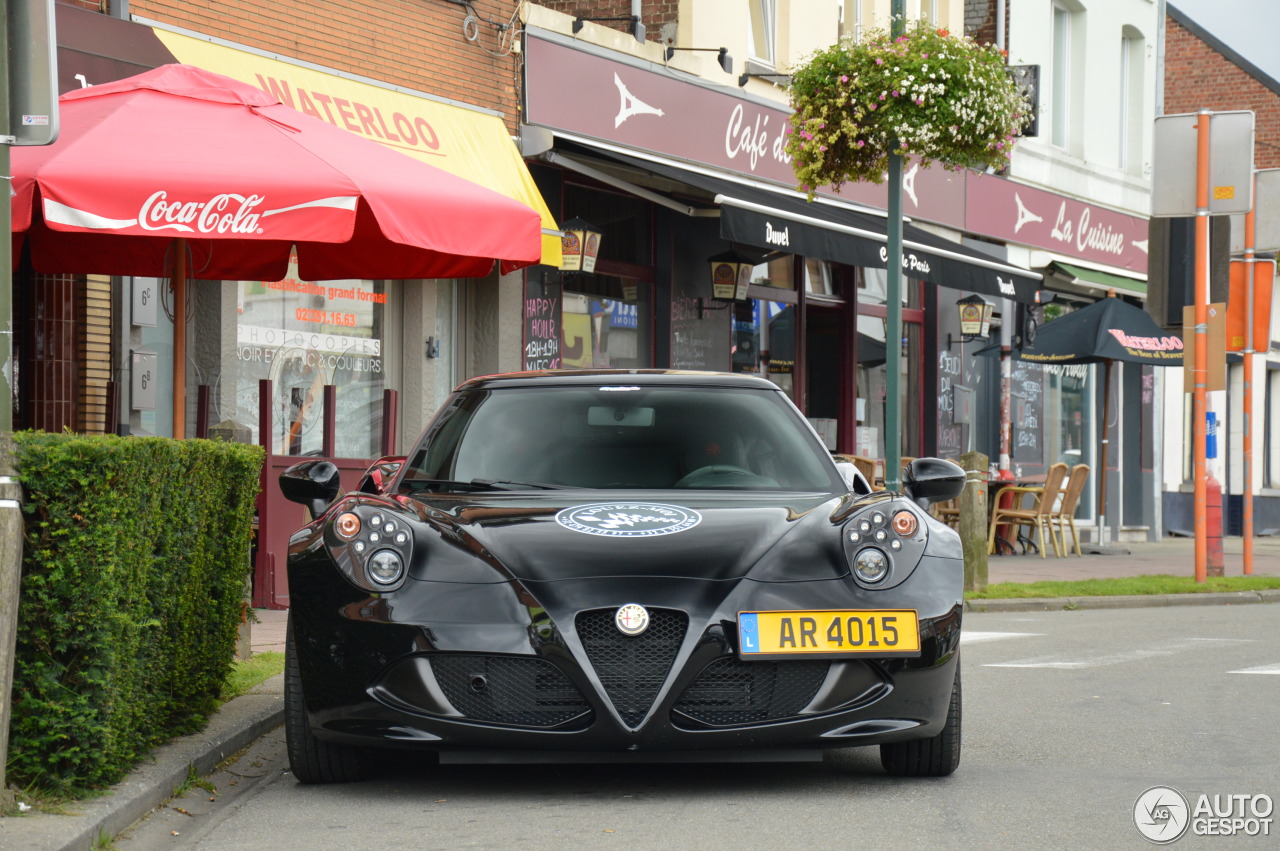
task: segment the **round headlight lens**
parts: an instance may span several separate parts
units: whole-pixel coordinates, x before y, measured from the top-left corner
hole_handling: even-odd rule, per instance
[[[360,532],[361,526],[361,521],[357,514],[350,512],[345,512],[338,517],[335,522],[334,528],[337,534],[344,539],[349,540],[354,537]]]
[[[895,514],[892,521],[893,530],[899,535],[903,537],[911,537],[915,535],[918,527],[918,521],[915,515],[909,511],[903,510]]]
[[[889,560],[885,553],[878,549],[871,547],[859,550],[854,561],[854,569],[858,577],[867,583],[874,583],[880,581],[887,575],[889,567]]]
[[[381,549],[371,555],[367,564],[367,570],[370,577],[376,582],[382,585],[389,585],[399,580],[403,573],[403,562],[400,555],[393,550]]]

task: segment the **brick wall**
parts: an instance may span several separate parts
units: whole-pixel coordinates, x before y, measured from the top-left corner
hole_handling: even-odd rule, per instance
[[[1255,114],[1255,169],[1280,167],[1280,95],[1227,59],[1172,18],[1166,18],[1164,112],[1168,114],[1192,113],[1202,109],[1217,111],[1252,110]]]
[[[1006,2],[1006,0],[965,0],[965,13],[964,34],[973,38],[978,44],[995,43],[996,39],[996,2]],[[1007,34],[1008,14],[1006,5],[1006,36]]]
[[[569,15],[589,17],[629,17],[631,13],[631,0],[544,0],[537,5]],[[661,42],[661,29],[664,24],[675,24],[679,17],[679,0],[644,0],[641,6],[641,23],[647,28],[646,41]],[[628,31],[629,21],[611,21],[598,24],[624,32]]]
[[[466,6],[440,0],[379,0],[373,3],[350,0],[228,0],[215,4],[183,0],[131,0],[130,11],[136,15],[241,44],[497,111],[504,116],[511,130],[516,129],[518,56],[507,51],[513,29],[501,29],[511,22],[518,0],[473,0]],[[467,41],[463,24],[474,9],[477,38]]]

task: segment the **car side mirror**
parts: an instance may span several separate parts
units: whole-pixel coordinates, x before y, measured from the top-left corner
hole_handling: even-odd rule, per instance
[[[836,466],[846,486],[850,492],[859,495],[868,495],[874,491],[865,477],[852,462],[841,460],[835,460]]]
[[[956,498],[961,494],[965,486],[965,472],[959,465],[943,459],[927,457],[915,459],[905,467],[903,487],[905,494],[922,508],[926,508],[931,504]]]
[[[286,499],[308,507],[313,519],[320,516],[338,496],[341,490],[340,471],[333,463],[323,460],[310,460],[291,466],[281,473],[279,483],[282,492]]]

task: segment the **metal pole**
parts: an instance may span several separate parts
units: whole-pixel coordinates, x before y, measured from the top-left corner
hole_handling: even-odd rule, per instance
[[[889,490],[899,490],[901,472],[900,393],[899,389],[902,329],[902,187],[903,165],[901,155],[895,152],[889,154],[888,183],[886,317],[886,393],[884,437],[885,455],[885,487]],[[905,32],[905,0],[893,0],[891,7],[891,35],[895,38]],[[890,143],[896,147],[896,140]]]
[[[1205,583],[1207,576],[1206,456],[1206,398],[1208,353],[1207,349],[1209,237],[1209,152],[1210,110],[1199,110],[1197,117],[1196,215],[1195,228],[1195,267],[1193,401],[1193,472],[1195,553],[1194,574],[1196,583]]]
[[[1253,451],[1253,392],[1252,387],[1254,346],[1254,303],[1256,260],[1255,256],[1257,189],[1255,172],[1252,194],[1253,202],[1245,217],[1245,254],[1247,285],[1245,343],[1243,351],[1243,475],[1242,483],[1243,521],[1243,575],[1251,575],[1253,571]]]
[[[21,506],[21,488],[17,478],[11,450],[13,350],[11,206],[8,202],[12,185],[6,180],[5,202],[0,204],[0,349],[0,462],[0,806],[7,807],[10,802],[6,775],[17,621],[21,580],[23,525]],[[10,137],[9,92],[8,2],[0,4],[0,136]],[[10,176],[10,146],[7,138],[0,142],[0,175]]]

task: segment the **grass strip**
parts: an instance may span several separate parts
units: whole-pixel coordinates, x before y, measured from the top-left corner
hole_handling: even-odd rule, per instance
[[[250,659],[235,661],[220,694],[223,703],[248,692],[266,680],[284,671],[284,654],[279,652],[266,652],[253,655]]]
[[[1145,575],[1133,577],[1068,581],[1042,581],[1027,583],[1006,582],[990,585],[983,591],[964,593],[967,600],[1117,596],[1241,592],[1280,588],[1280,577],[1258,576],[1210,577],[1203,583],[1197,583],[1193,577],[1166,575]]]

